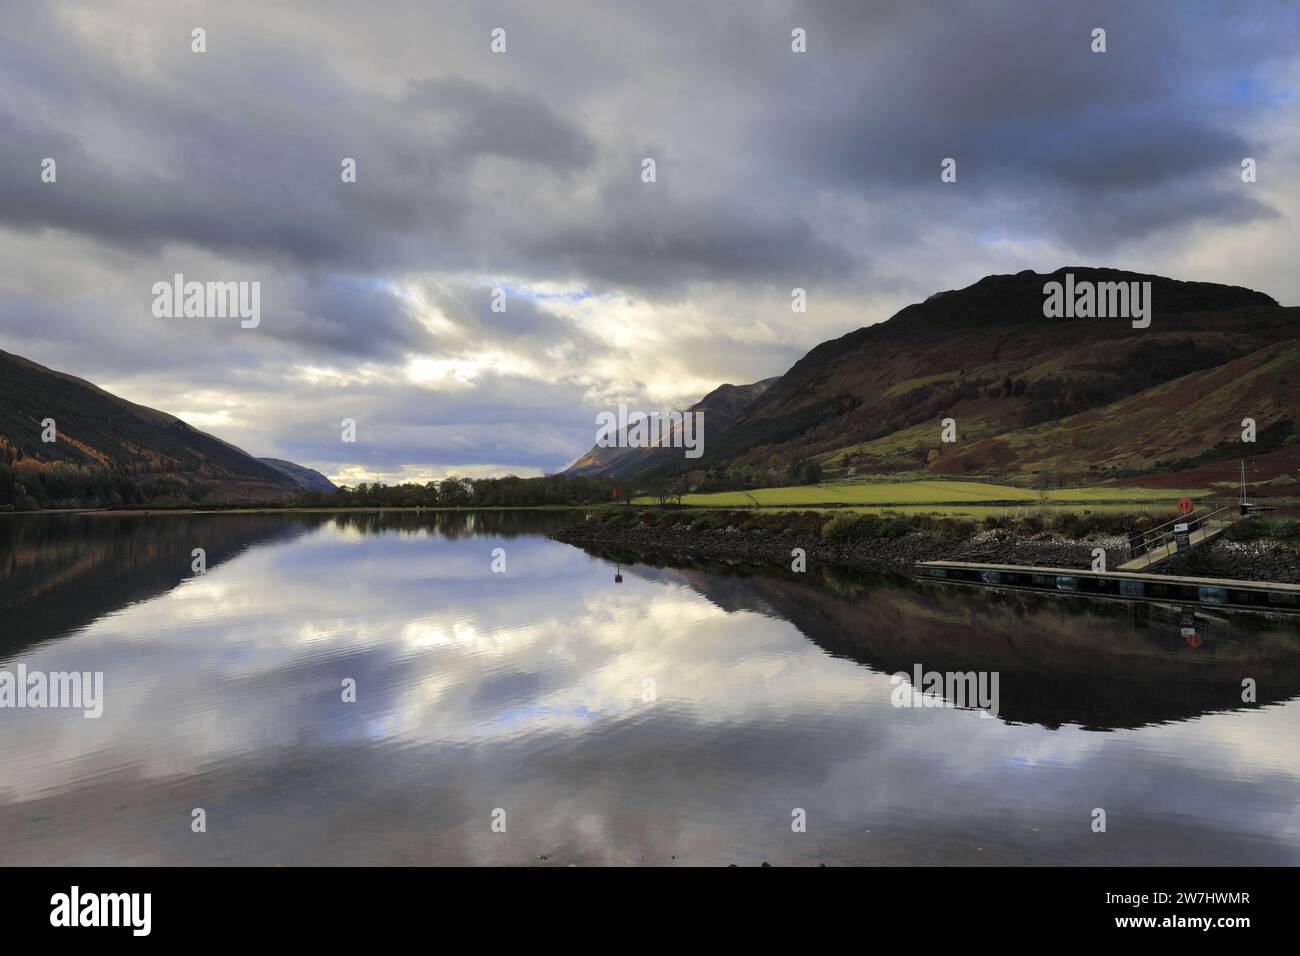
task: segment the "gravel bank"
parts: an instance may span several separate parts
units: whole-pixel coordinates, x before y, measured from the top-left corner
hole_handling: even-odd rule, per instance
[[[665,528],[642,526],[612,526],[602,523],[582,523],[551,534],[555,540],[594,550],[633,552],[665,559],[704,560],[756,565],[791,565],[793,548],[804,548],[809,563],[824,563],[910,574],[916,561],[941,559],[1078,569],[1091,567],[1093,548],[1103,547],[1112,570],[1128,558],[1124,537],[1098,536],[1081,541],[1047,533],[1028,534],[1007,530],[985,530],[959,541],[932,531],[914,531],[895,538],[858,538],[844,542],[825,542],[816,532],[744,530],[734,526],[720,529],[694,529],[681,525]],[[1153,573],[1292,583],[1300,583],[1300,551],[1274,541],[1244,543],[1219,540],[1190,554],[1177,556],[1151,569]]]

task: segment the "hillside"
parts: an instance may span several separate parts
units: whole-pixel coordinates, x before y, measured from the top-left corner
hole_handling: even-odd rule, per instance
[[[299,490],[295,481],[230,444],[193,428],[174,416],[121,399],[84,380],[45,367],[21,357],[0,350],[0,509],[9,504],[20,510],[38,505],[76,507],[98,504],[190,503],[235,500],[263,500],[289,496]],[[42,420],[55,421],[57,440],[49,444],[42,440]]]
[[[930,466],[936,472],[960,473],[973,470],[1076,474],[1082,469],[1092,477],[1114,482],[1142,476],[1146,484],[1168,484],[1171,476],[1188,476],[1179,480],[1204,487],[1220,483],[1235,488],[1243,456],[1249,463],[1248,479],[1254,484],[1265,482],[1278,489],[1300,485],[1300,444],[1296,440],[1296,423],[1300,421],[1300,341],[1269,346],[1210,369],[1194,372],[1104,406],[1048,423],[972,442]],[[1248,417],[1256,420],[1256,442],[1252,445],[1242,444],[1241,421]],[[1163,479],[1152,483],[1147,476]]]
[[[561,474],[594,477],[623,477],[644,472],[655,467],[665,465],[683,453],[671,446],[677,430],[673,428],[666,443],[667,447],[633,448],[595,446]],[[703,412],[704,448],[743,413],[754,401],[778,381],[777,376],[751,384],[739,386],[724,384],[713,390],[688,409],[688,413]]]
[[[293,481],[301,489],[310,491],[329,492],[337,491],[337,487],[323,474],[315,470],[284,460],[264,457],[257,459]]]
[[[1295,475],[1295,422],[1300,422],[1294,347],[1300,312],[1249,289],[1102,269],[1069,267],[1046,276],[1030,272],[986,278],[965,289],[941,293],[902,310],[886,322],[863,328],[812,349],[709,444],[701,462],[672,461],[673,470],[788,469],[793,461],[815,458],[829,475],[907,470],[979,475],[1021,475],[1044,482],[1172,474],[1202,465],[1213,456],[1240,458],[1240,420],[1254,416],[1261,433],[1256,479]],[[1154,314],[1149,328],[1136,330],[1123,318],[1045,318],[1043,285],[1070,272],[1078,282],[1151,281]],[[940,443],[940,419],[956,419],[958,442]]]

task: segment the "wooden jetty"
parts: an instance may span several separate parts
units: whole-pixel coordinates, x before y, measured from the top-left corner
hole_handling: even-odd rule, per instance
[[[914,569],[918,578],[937,582],[1123,600],[1277,611],[1300,613],[1300,585],[1293,584],[1177,576],[1138,572],[1102,571],[978,563],[940,560],[917,562]]]

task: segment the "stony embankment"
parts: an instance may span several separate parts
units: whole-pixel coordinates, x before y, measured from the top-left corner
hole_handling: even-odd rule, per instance
[[[627,522],[587,521],[551,534],[555,540],[598,551],[642,555],[668,561],[710,561],[754,565],[791,565],[793,549],[803,548],[809,564],[830,564],[910,574],[916,561],[939,559],[1077,569],[1091,568],[1094,548],[1104,549],[1111,570],[1128,559],[1125,536],[1093,534],[1080,539],[1050,532],[1000,528],[954,536],[951,531],[924,528],[886,536],[859,535],[842,540],[829,540],[817,530],[808,528],[744,528],[739,524],[701,528],[684,523],[665,526]],[[1219,540],[1183,556],[1176,556],[1151,569],[1151,573],[1294,583],[1300,583],[1300,549],[1272,540],[1244,542]]]
[[[707,560],[749,564],[791,564],[793,549],[803,548],[808,561],[910,573],[915,561],[945,559],[1084,569],[1091,564],[1093,547],[1105,547],[1111,567],[1121,560],[1122,539],[1115,537],[1085,541],[1042,535],[1029,539],[1007,531],[982,531],[963,541],[932,531],[915,531],[889,538],[862,537],[840,542],[825,541],[817,532],[790,530],[774,532],[763,529],[743,530],[735,526],[712,529],[695,529],[682,525],[663,528],[652,526],[612,526],[602,523],[583,523],[552,534],[553,539],[583,547],[694,560]]]
[[[1185,554],[1177,554],[1153,568],[1154,573],[1200,577],[1266,581],[1284,583],[1300,583],[1300,549],[1283,542],[1270,540],[1238,541],[1219,539]]]

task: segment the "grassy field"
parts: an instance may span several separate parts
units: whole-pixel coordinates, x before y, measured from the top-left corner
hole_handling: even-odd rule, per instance
[[[1095,514],[1166,514],[1172,517],[1176,512],[1176,504],[1170,501],[1069,503],[1041,501],[1024,503],[994,504],[985,503],[928,505],[832,506],[820,506],[803,509],[828,513],[849,512],[857,514],[900,514],[904,515],[939,514],[948,517],[978,519],[997,517],[1020,519],[1031,513],[1046,517],[1055,514],[1076,513],[1083,509]],[[785,510],[779,507],[764,510]]]
[[[697,507],[721,508],[754,506],[771,507],[811,507],[821,505],[841,505],[874,507],[891,506],[969,505],[1007,502],[1024,505],[1128,503],[1145,503],[1207,496],[1209,491],[1132,488],[1083,488],[1040,491],[1009,485],[973,481],[922,479],[916,480],[839,481],[815,485],[757,489],[751,492],[722,492],[684,495],[681,504]],[[639,498],[637,504],[653,504],[653,498]]]

